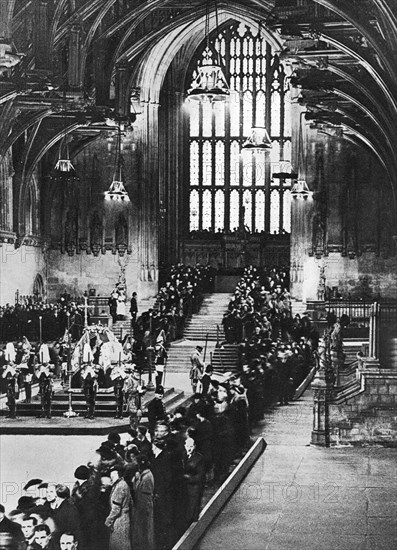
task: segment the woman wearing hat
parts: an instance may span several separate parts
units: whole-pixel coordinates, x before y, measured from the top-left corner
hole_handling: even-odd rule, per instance
[[[132,501],[129,487],[122,476],[124,468],[123,466],[116,464],[110,468],[110,476],[112,483],[112,487],[109,498],[110,508],[110,512],[105,521],[105,525],[110,529],[109,550],[131,550],[131,534],[130,511],[132,508]]]

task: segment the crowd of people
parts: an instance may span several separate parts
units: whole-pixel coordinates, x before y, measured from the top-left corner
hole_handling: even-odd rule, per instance
[[[75,473],[76,483],[72,488],[59,484],[48,484],[41,479],[31,480],[24,488],[24,495],[20,498],[16,509],[9,512],[5,522],[0,520],[0,547],[21,550],[109,550],[166,550],[171,548],[190,524],[198,519],[205,485],[219,484],[227,477],[232,460],[241,455],[250,443],[247,400],[241,381],[237,377],[225,384],[213,382],[206,393],[195,394],[188,408],[179,407],[173,414],[168,414],[163,403],[164,390],[160,385],[156,388],[154,397],[148,404],[148,427],[140,424],[128,431],[128,439],[123,445],[119,434],[112,431],[96,452],[96,458],[77,467]],[[66,547],[67,541],[74,546]]]
[[[45,342],[54,341],[62,337],[69,324],[72,338],[76,340],[81,336],[84,326],[84,318],[83,299],[72,299],[70,295],[64,292],[56,303],[48,303],[41,301],[35,301],[34,297],[21,297],[18,302],[13,305],[8,303],[4,306],[0,308],[0,342],[7,342],[20,340],[25,336],[30,341],[38,341],[40,340]]]
[[[133,368],[122,376],[120,364],[113,368],[111,376],[115,389],[117,408],[120,415],[123,399],[129,401],[130,429],[123,445],[119,434],[112,432],[96,451],[95,459],[77,467],[75,472],[76,482],[72,488],[59,484],[48,484],[41,480],[32,480],[25,488],[25,494],[19,499],[17,509],[0,516],[0,536],[8,548],[18,550],[148,550],[169,550],[192,522],[198,519],[205,487],[209,485],[219,486],[250,445],[250,431],[253,424],[263,418],[266,407],[275,403],[286,406],[312,365],[318,337],[308,316],[291,316],[288,270],[275,268],[260,271],[249,265],[238,285],[223,321],[226,343],[239,344],[239,367],[236,373],[221,382],[212,376],[212,367],[203,362],[200,345],[192,353],[191,383],[194,393],[189,407],[179,407],[170,415],[163,403],[164,392],[160,376],[156,376],[155,396],[147,405],[148,424],[142,425],[141,395],[143,390],[138,369]],[[170,327],[162,322],[173,309],[186,316],[186,299],[190,307],[205,288],[199,269],[178,265],[171,269],[169,280],[159,293],[158,320],[151,310],[148,318],[143,314],[136,324],[144,340],[148,332],[164,350]],[[86,365],[82,370],[83,386],[87,377],[96,380],[92,365]],[[119,378],[121,400],[117,402],[116,382]],[[31,495],[32,486],[37,489],[38,494]],[[135,351],[130,346],[131,358]]]
[[[145,312],[138,317],[134,329],[134,334],[137,340],[147,342],[149,336],[155,341],[161,331],[164,331],[166,343],[182,337],[184,325],[187,317],[199,310],[204,293],[212,291],[215,277],[213,268],[208,265],[203,266],[199,264],[195,266],[189,266],[179,263],[170,267],[164,274],[165,283],[159,290],[154,308]]]
[[[289,274],[287,269],[277,268],[264,269],[259,272],[253,265],[245,269],[243,277],[238,284],[223,321],[226,342],[239,344],[239,359],[242,381],[246,389],[249,403],[249,415],[251,424],[262,418],[265,407],[276,399],[281,404],[287,404],[292,398],[296,389],[308,373],[313,362],[313,352],[317,346],[319,336],[308,315],[292,317],[289,289]]]

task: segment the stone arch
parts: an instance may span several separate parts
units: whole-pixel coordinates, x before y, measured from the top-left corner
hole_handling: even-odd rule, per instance
[[[26,236],[39,234],[40,229],[39,224],[39,189],[36,174],[33,174],[27,183],[24,184],[21,190],[20,196],[18,218],[19,234]]]
[[[45,287],[42,275],[38,273],[35,278],[33,284],[33,294],[35,297],[36,301],[41,301],[45,299]]]

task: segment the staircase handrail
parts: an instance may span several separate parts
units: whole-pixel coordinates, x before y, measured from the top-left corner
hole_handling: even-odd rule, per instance
[[[209,334],[208,332],[206,333],[205,344],[203,358],[203,362],[205,362],[205,360],[207,348]]]

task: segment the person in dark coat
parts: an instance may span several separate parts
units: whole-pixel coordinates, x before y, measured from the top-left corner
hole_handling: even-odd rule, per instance
[[[161,440],[154,440],[152,447],[154,457],[151,462],[151,469],[154,479],[154,525],[156,550],[167,550],[171,547],[173,536],[173,527],[172,523],[173,517],[173,502],[172,495],[173,489],[172,464],[171,457],[165,448],[165,441]]]
[[[72,499],[76,507],[80,517],[82,530],[81,532],[82,536],[81,546],[85,549],[89,550],[94,549],[97,533],[97,515],[96,510],[99,498],[100,488],[100,481],[98,468],[90,464],[90,467],[83,465],[77,467],[74,473],[75,478],[77,480],[72,491]]]
[[[7,518],[5,514],[5,510],[4,506],[0,503],[0,534],[1,538],[8,535],[13,544],[17,544],[23,541],[24,537],[22,532],[21,527],[18,523],[14,522]]]
[[[154,550],[154,524],[153,509],[154,487],[154,478],[152,473],[149,468],[149,462],[146,456],[138,456],[139,473],[135,478],[133,484],[135,511],[134,516],[132,540],[132,546],[133,550]]]
[[[160,420],[167,420],[167,414],[162,400],[164,396],[164,388],[158,385],[155,391],[154,399],[149,402],[147,408],[148,412],[149,430],[150,433],[153,437],[154,430],[156,423]]]
[[[204,461],[206,474],[210,472],[212,466],[213,452],[213,428],[211,423],[208,419],[208,407],[203,403],[200,404],[196,411],[197,422],[195,425],[195,433],[194,437],[197,452],[200,453]]]
[[[133,292],[130,303],[130,310],[131,318],[133,326],[135,325],[138,310],[137,299],[137,293],[135,292]]]
[[[187,502],[186,517],[187,525],[194,521],[197,521],[199,516],[205,480],[205,464],[204,459],[201,454],[196,451],[196,445],[194,440],[190,437],[185,440],[185,448],[186,452],[183,463],[184,467],[184,478],[186,483],[187,495]]]
[[[80,542],[82,538],[80,517],[77,509],[73,501],[70,497],[70,491],[68,487],[62,484],[48,485],[46,493],[48,516],[52,518],[55,524],[56,531],[53,535],[53,539],[56,544],[59,544],[60,535],[65,532],[71,532],[75,534],[78,541]]]

